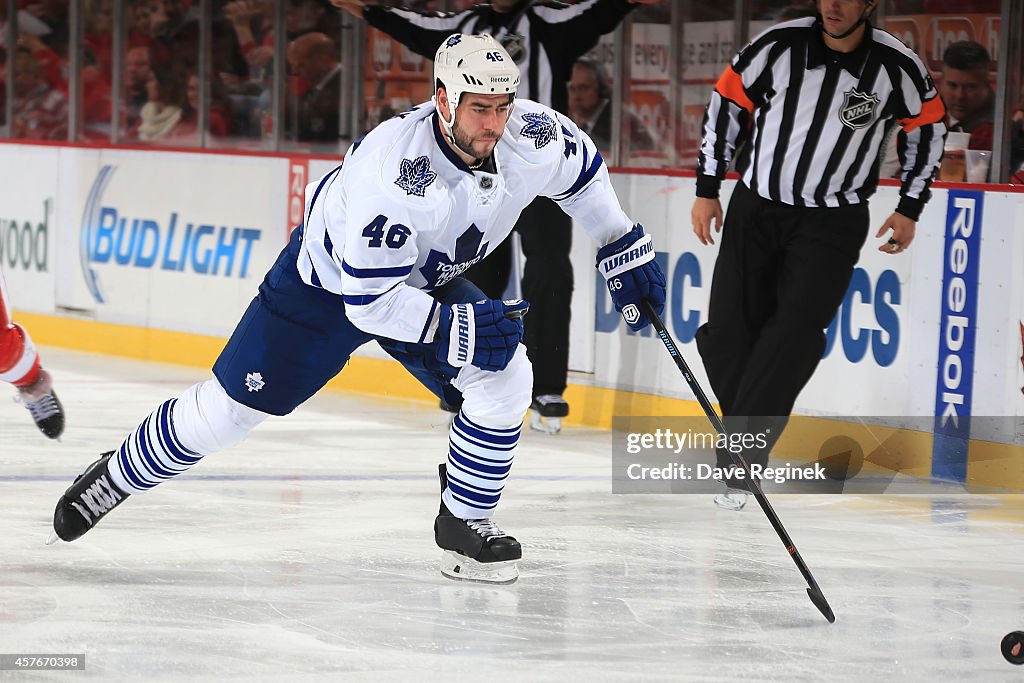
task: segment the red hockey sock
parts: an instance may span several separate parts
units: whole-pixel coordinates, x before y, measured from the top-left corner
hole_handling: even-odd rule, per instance
[[[25,387],[30,386],[36,382],[41,368],[38,354],[33,343],[27,332],[20,325],[14,324],[6,329],[0,329],[0,380],[10,383],[17,387]]]

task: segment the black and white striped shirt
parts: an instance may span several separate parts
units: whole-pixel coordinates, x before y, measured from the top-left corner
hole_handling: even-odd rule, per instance
[[[453,33],[491,34],[516,57],[516,45],[510,46],[505,39],[516,35],[521,37],[518,63],[523,77],[518,96],[534,100],[565,113],[568,105],[567,86],[575,61],[595,46],[600,36],[614,30],[621,21],[636,5],[624,0],[584,0],[574,5],[546,2],[531,4],[524,13],[517,10],[506,13],[497,12],[488,4],[478,5],[458,13],[420,12],[396,8],[392,9],[371,5],[365,5],[363,16],[370,25],[387,34],[421,56],[432,60],[440,44]]]
[[[862,203],[875,192],[878,181],[879,152],[887,132],[895,125],[900,125],[898,146],[902,168],[901,198],[897,211],[916,220],[930,195],[929,187],[940,163],[946,130],[944,123],[945,109],[923,62],[895,36],[867,25],[863,43],[852,53],[836,53],[825,46],[820,24],[810,17],[775,25],[759,35],[736,56],[717,83],[704,117],[704,132],[698,160],[698,197],[715,197],[738,143],[744,142],[735,166],[745,185],[764,198],[795,206],[834,207]]]

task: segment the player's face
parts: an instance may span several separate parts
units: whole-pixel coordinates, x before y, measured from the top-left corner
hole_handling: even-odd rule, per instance
[[[842,35],[854,27],[856,23],[868,14],[870,5],[864,0],[820,0],[819,9],[823,19],[824,27],[830,35]]]
[[[968,70],[962,70],[944,67],[941,88],[942,97],[951,116],[958,120],[971,119],[985,104],[989,94],[987,76],[984,69]]]
[[[457,145],[464,151],[471,152],[477,159],[484,159],[490,155],[505,129],[511,109],[511,104],[508,95],[495,95],[465,94],[460,100],[453,132]]]

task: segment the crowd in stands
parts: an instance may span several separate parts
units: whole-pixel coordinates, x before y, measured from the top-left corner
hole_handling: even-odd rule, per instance
[[[342,105],[341,14],[328,0],[282,0],[286,50],[278,64],[275,57],[277,1],[271,0],[211,0],[213,16],[209,59],[200,60],[199,0],[124,0],[123,34],[120,79],[114,79],[113,0],[79,0],[83,31],[78,66],[79,90],[77,142],[191,146],[267,148],[273,131],[275,71],[285,69],[280,133],[288,148],[340,154],[348,142],[340,139],[339,117]],[[0,34],[0,131],[8,137],[37,141],[64,141],[69,137],[70,0],[18,0],[17,39],[13,45]],[[573,116],[608,144],[611,105],[608,81],[599,64],[584,62],[576,69],[569,89],[575,93]],[[999,14],[1000,0],[888,0],[888,14],[943,14],[955,4],[957,12]],[[759,0],[751,5],[751,18],[781,20],[813,13],[816,0]],[[1009,161],[1012,173],[1024,165],[1024,88],[1013,110]],[[623,120],[629,129],[625,134],[639,151],[654,149],[660,138],[628,111]],[[696,2],[687,4],[687,20],[710,18],[724,3]],[[13,74],[12,125],[5,125],[8,72]],[[437,9],[441,4],[433,0],[408,0],[403,4],[414,9]],[[986,134],[991,148],[991,91],[983,109],[990,115],[986,126],[972,136]],[[660,10],[668,17],[668,2],[642,10],[652,16]],[[206,131],[200,131],[200,100],[206,103]],[[0,3],[0,25],[7,25],[7,2]],[[474,4],[475,0],[455,0],[453,9]],[[952,84],[943,87],[938,77],[944,97],[953,97]],[[120,80],[121,93],[113,93],[114,80]],[[199,73],[201,63],[208,69],[205,78]]]
[[[125,15],[120,98],[113,95],[114,20],[112,0],[82,0],[83,31],[79,61],[80,97],[79,142],[110,143],[116,117],[117,142],[189,146],[199,144],[200,60],[199,4],[194,0],[124,0]],[[269,135],[272,119],[276,4],[273,0],[215,0],[210,55],[207,64],[207,144],[252,142],[256,146]],[[13,138],[36,140],[67,140],[69,125],[69,0],[20,0],[17,18],[17,37],[14,59],[14,125],[8,133]],[[300,47],[288,50],[285,138],[300,142],[338,142],[338,85],[324,89],[323,55],[333,53],[332,72],[339,71],[340,16],[327,0],[285,0],[285,40]],[[6,83],[7,65],[6,41],[0,41],[0,86]],[[323,103],[334,95],[333,122]],[[5,111],[6,87],[0,87],[0,111]],[[1,10],[0,25],[7,24]]]

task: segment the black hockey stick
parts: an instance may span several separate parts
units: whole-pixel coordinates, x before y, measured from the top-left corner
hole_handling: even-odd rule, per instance
[[[760,486],[756,479],[748,478],[752,493],[778,535],[808,585],[807,593],[811,601],[830,623],[834,623],[835,616],[817,583]],[[647,300],[643,300],[642,305],[645,313],[652,322],[656,331],[709,419],[719,434],[726,435],[725,426],[695,378],[660,317]],[[735,465],[741,468],[743,472],[749,472],[749,467],[741,454],[735,452],[729,451]]]

